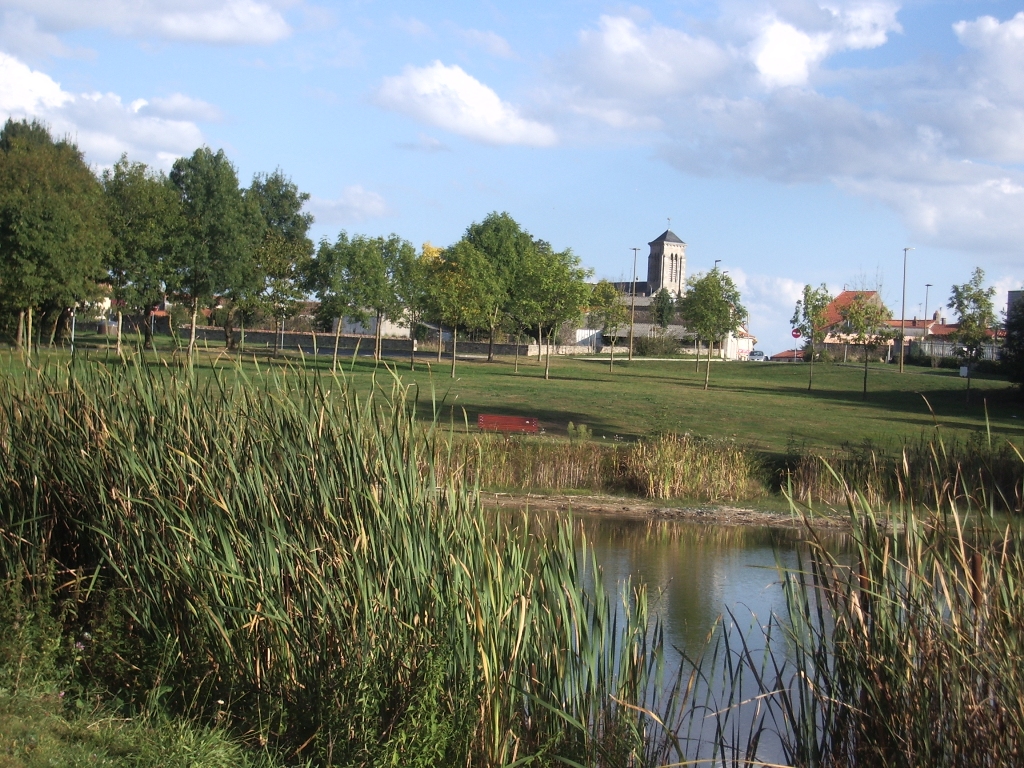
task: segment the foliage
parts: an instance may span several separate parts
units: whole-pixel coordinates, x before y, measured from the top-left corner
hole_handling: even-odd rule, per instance
[[[842,308],[843,321],[851,343],[863,345],[864,351],[863,398],[867,393],[869,350],[886,343],[893,337],[893,330],[886,324],[892,315],[878,297],[877,293],[862,292],[855,295],[851,302]]]
[[[802,298],[797,301],[791,323],[793,328],[801,331],[803,337],[807,339],[810,345],[808,390],[810,390],[813,379],[813,366],[816,346],[823,344],[828,330],[826,326],[826,310],[834,298],[828,290],[826,285],[823,283],[816,289],[809,285],[804,285]]]
[[[200,306],[219,294],[252,295],[258,292],[260,280],[255,261],[256,244],[261,241],[265,228],[256,200],[246,198],[239,186],[235,169],[221,149],[215,153],[204,147],[195,151],[191,157],[178,159],[173,166],[169,179],[179,193],[185,222],[185,233],[181,243],[181,258],[177,261],[174,283],[179,294],[192,308],[192,331],[190,351],[195,347],[195,323]]]
[[[252,317],[258,310],[264,310],[279,321],[295,315],[301,306],[304,296],[304,284],[314,246],[308,236],[308,230],[313,222],[312,214],[301,212],[310,194],[300,192],[294,183],[279,170],[271,174],[257,174],[245,194],[248,202],[257,206],[264,226],[264,234],[255,251],[255,268],[260,280],[242,288],[250,291],[238,294],[237,301],[243,317]]]
[[[29,579],[52,567],[61,599],[75,586],[80,615],[94,614],[93,601],[119,594],[126,635],[137,640],[143,657],[124,651],[149,684],[114,687],[129,707],[159,699],[168,712],[189,711],[202,725],[225,724],[297,757],[331,765],[508,765],[518,759],[544,764],[659,765],[684,758],[673,731],[683,711],[683,695],[660,694],[662,631],[648,616],[646,590],[626,583],[620,599],[605,593],[590,558],[579,556],[573,523],[563,520],[549,529],[490,518],[458,472],[440,475],[432,468],[439,435],[429,423],[415,422],[415,404],[400,387],[359,400],[346,391],[345,381],[277,376],[259,381],[226,371],[204,382],[192,373],[166,377],[129,364],[106,373],[84,363],[74,370],[0,381],[0,579]]]
[[[948,306],[958,314],[958,327],[951,335],[951,339],[963,348],[965,360],[969,363],[979,358],[982,346],[990,338],[991,330],[995,324],[995,314],[993,304],[994,288],[984,288],[984,271],[976,267],[969,282],[953,286]]]
[[[1024,388],[1024,301],[1018,300],[1008,311],[1005,325],[1006,335],[1003,350],[1003,363],[1009,379]]]
[[[129,162],[125,155],[113,167],[103,172],[102,181],[112,242],[106,264],[114,299],[132,313],[149,314],[163,299],[172,280],[177,248],[183,236],[183,221],[179,198],[163,172],[153,172],[143,163]],[[142,323],[147,346],[152,345],[148,323]]]
[[[747,313],[740,301],[739,291],[729,276],[715,268],[709,272],[692,275],[687,281],[687,291],[678,301],[678,311],[687,329],[708,343],[708,367],[705,378],[705,389],[707,388],[710,371],[711,344],[715,342],[720,342],[729,334],[735,331],[746,319]]]
[[[8,119],[0,134],[0,299],[8,312],[44,308],[60,313],[80,301],[98,295],[97,283],[103,276],[103,260],[110,247],[110,235],[105,214],[102,189],[77,147],[66,139],[54,141],[46,127],[40,123]]]
[[[669,356],[679,354],[680,350],[680,344],[679,340],[672,336],[666,335],[660,336],[643,336],[635,338],[634,343],[634,352],[636,356],[647,357]]]
[[[652,300],[650,309],[652,318],[655,324],[664,331],[676,316],[676,309],[674,301],[670,293],[666,288],[662,288],[655,295]]]

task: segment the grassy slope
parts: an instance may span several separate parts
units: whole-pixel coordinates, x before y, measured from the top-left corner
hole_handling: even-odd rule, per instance
[[[616,362],[614,374],[608,372],[607,362],[553,358],[551,381],[543,380],[543,369],[535,359],[520,362],[520,372],[515,375],[510,358],[493,363],[459,360],[456,380],[450,378],[447,359],[439,367],[432,357],[424,354],[413,374],[406,359],[388,360],[388,364],[406,384],[417,384],[427,404],[432,396],[461,423],[464,408],[472,425],[480,412],[538,417],[548,433],[564,434],[569,421],[588,425],[599,439],[630,438],[668,430],[732,438],[768,451],[783,451],[790,443],[813,448],[868,441],[891,443],[932,433],[934,422],[922,395],[928,399],[945,434],[963,438],[986,429],[983,400],[987,405],[993,439],[1008,438],[1020,445],[1024,442],[1024,399],[1002,379],[974,378],[971,406],[965,405],[965,382],[952,370],[908,367],[902,376],[894,365],[875,365],[870,368],[867,400],[861,397],[863,368],[857,365],[816,365],[814,391],[807,392],[807,365],[752,363],[712,363],[710,391],[703,391],[704,367],[697,374],[692,360]],[[368,387],[375,372],[373,360],[345,358],[343,368],[360,390]],[[330,371],[330,361],[305,359],[306,368]],[[199,356],[205,373],[218,353],[214,349]],[[94,350],[89,353],[90,360],[113,360],[113,355]],[[0,368],[20,367],[14,357],[6,356]],[[285,363],[263,359],[261,369]],[[377,377],[389,377],[385,369],[376,368]],[[229,358],[221,356],[220,365],[229,365]]]

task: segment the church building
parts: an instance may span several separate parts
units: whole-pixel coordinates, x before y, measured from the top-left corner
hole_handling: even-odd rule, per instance
[[[647,280],[636,282],[636,295],[647,297],[652,296],[665,287],[674,297],[683,294],[686,277],[686,243],[670,230],[666,231],[649,243],[650,251],[648,258]],[[633,285],[631,281],[614,283],[616,288],[627,295],[632,292]]]

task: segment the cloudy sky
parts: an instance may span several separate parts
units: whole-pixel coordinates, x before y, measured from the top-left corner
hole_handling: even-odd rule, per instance
[[[641,280],[647,243],[669,226],[688,243],[688,271],[705,270],[717,260],[737,280],[751,313],[751,329],[769,353],[789,347],[788,322],[802,284],[825,282],[834,289],[880,286],[898,316],[904,247],[910,246],[906,316],[923,316],[927,283],[929,314],[979,265],[1004,305],[1006,290],[1024,286],[1024,15],[1020,3],[923,0],[687,0],[632,5],[574,0],[428,3],[294,0],[0,0],[0,114],[44,119],[56,134],[72,136],[98,169],[122,155],[164,168],[202,144],[226,150],[246,184],[254,172],[282,169],[313,197],[317,236],[335,237],[339,229],[447,244],[492,210],[507,211],[536,236],[574,250],[598,277],[628,280],[634,246],[641,247]]]

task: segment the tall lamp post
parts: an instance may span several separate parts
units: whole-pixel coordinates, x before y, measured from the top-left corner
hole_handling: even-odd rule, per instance
[[[928,313],[928,304],[929,290],[932,284],[925,284],[926,291],[926,295],[924,309],[924,315],[925,327],[928,328],[928,322],[929,318]]]
[[[902,297],[901,316],[900,351],[899,371],[903,374],[904,368],[905,346],[905,305],[906,283],[906,275],[907,255],[909,250],[915,250],[911,247],[905,247],[904,250]]]
[[[636,270],[637,254],[640,248],[634,247],[632,249],[634,253],[634,257],[632,277],[631,302],[628,360],[632,362],[633,356],[634,324],[635,318],[635,300],[636,278]]]

